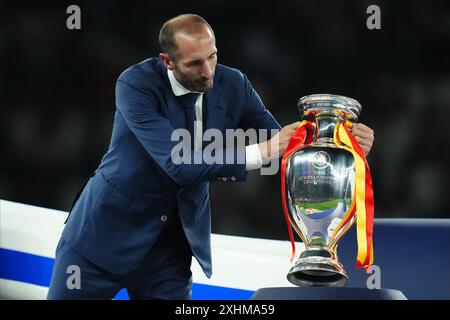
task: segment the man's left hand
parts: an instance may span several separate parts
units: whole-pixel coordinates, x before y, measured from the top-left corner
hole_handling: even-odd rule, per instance
[[[361,123],[354,123],[351,129],[351,132],[360,145],[366,156],[368,155],[372,147],[374,140],[374,132],[372,129],[365,125]]]

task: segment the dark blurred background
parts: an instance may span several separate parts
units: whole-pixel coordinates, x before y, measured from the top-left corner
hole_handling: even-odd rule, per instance
[[[375,144],[368,158],[372,171],[375,193],[375,217],[399,217],[450,218],[447,202],[450,195],[450,142],[448,130],[450,115],[450,7],[446,1],[369,1],[317,0],[251,1],[239,0],[193,1],[117,1],[93,0],[89,1],[61,1],[51,4],[44,1],[26,3],[19,1],[0,2],[0,198],[45,207],[68,210],[74,196],[84,180],[98,165],[109,144],[115,106],[114,87],[118,75],[129,66],[159,53],[157,39],[159,30],[164,21],[181,13],[197,13],[209,21],[216,34],[220,63],[238,68],[247,75],[267,106],[282,125],[299,120],[296,103],[301,96],[314,93],[331,93],[347,95],[360,101],[364,107],[360,120],[375,130]],[[257,171],[250,173],[247,183],[210,183],[213,217],[213,232],[245,236],[287,239],[287,232],[281,208],[280,191],[280,176],[262,176]],[[66,9],[71,3],[81,7],[81,30],[67,30],[66,25]],[[381,30],[367,30],[367,6],[375,4],[381,7]]]

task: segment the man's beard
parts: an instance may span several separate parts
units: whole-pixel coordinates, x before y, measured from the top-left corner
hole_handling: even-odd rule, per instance
[[[191,91],[204,92],[213,87],[213,81],[214,75],[209,79],[202,78],[196,79],[191,79],[187,77],[180,73],[179,72],[180,78],[179,82],[187,89]]]

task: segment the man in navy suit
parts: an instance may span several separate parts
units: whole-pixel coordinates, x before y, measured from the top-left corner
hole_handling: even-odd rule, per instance
[[[190,268],[192,255],[196,258],[208,277],[212,275],[210,239],[211,229],[208,181],[244,181],[248,170],[261,168],[264,163],[283,155],[292,134],[300,123],[295,123],[284,127],[275,135],[250,145],[226,146],[215,152],[215,162],[193,161],[202,152],[203,142],[200,138],[205,130],[216,129],[223,133],[228,129],[280,129],[279,125],[264,105],[245,75],[238,70],[217,64],[217,52],[213,30],[204,19],[196,15],[181,15],[166,22],[161,29],[159,39],[162,53],[156,58],[150,58],[130,67],[121,74],[116,83],[116,110],[110,145],[100,164],[81,191],[75,202],[56,250],[56,257],[48,299],[112,299],[120,288],[126,288],[132,299],[190,299],[192,280]],[[183,159],[193,160],[179,162],[174,154],[179,142],[172,139],[175,130],[184,130],[194,139],[188,149],[183,149]],[[361,124],[359,137],[363,146],[371,147],[374,132]]]

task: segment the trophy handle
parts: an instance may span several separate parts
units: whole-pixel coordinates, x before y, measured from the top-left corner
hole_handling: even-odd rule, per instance
[[[331,251],[336,252],[338,243],[345,233],[352,227],[356,220],[356,194],[353,194],[353,196],[351,204],[340,224],[337,226],[330,238],[330,242],[327,248]],[[339,114],[337,123],[334,132],[334,139],[336,147],[342,149],[346,150],[351,153],[348,147],[344,145],[341,141],[338,133],[339,131],[339,126],[344,125],[348,127],[353,126],[353,123],[346,118],[345,114]]]

